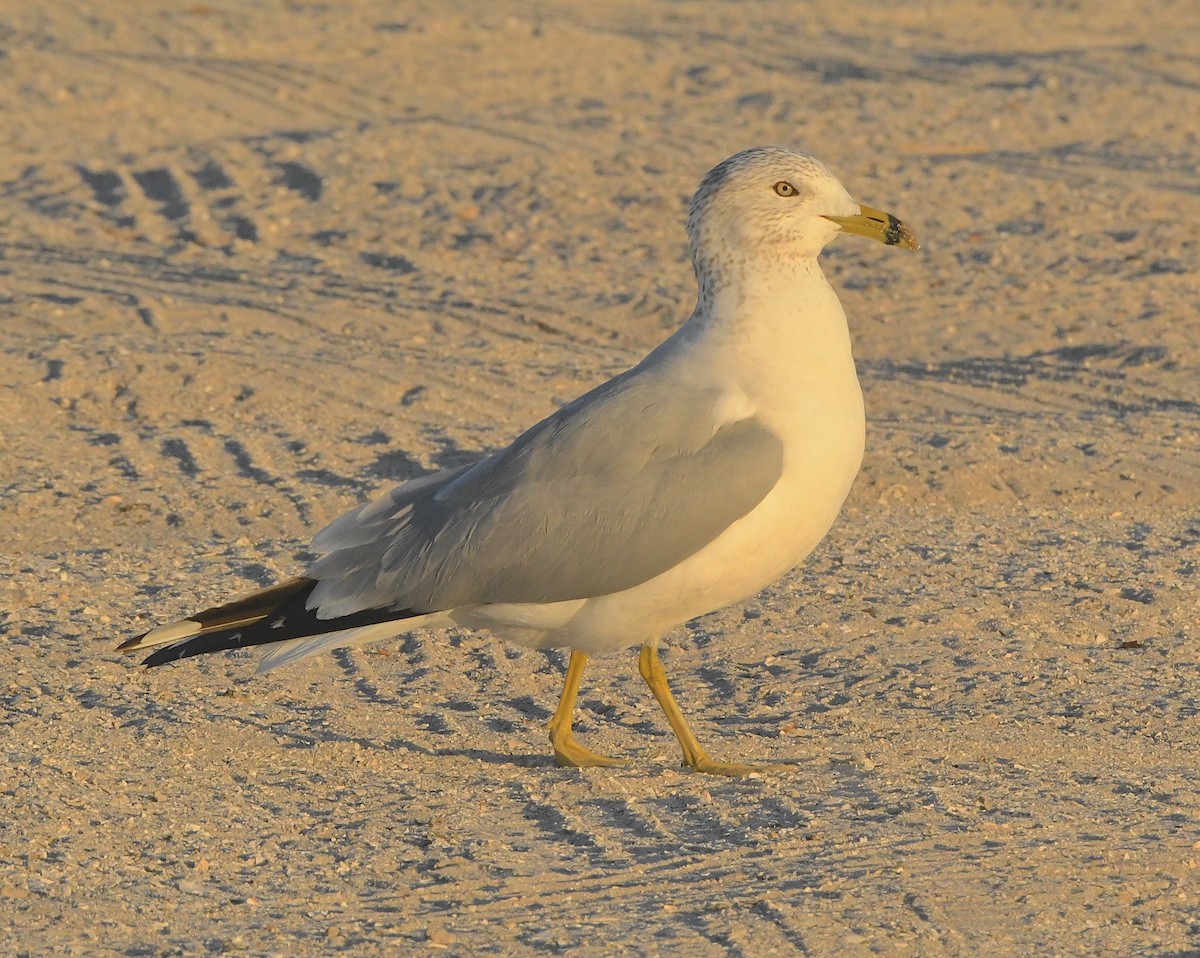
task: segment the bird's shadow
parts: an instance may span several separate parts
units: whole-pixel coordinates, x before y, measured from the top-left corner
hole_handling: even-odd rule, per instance
[[[553,757],[549,755],[505,753],[476,748],[448,748],[444,749],[422,749],[423,753],[432,757],[459,757],[494,765],[506,765],[527,768],[543,768],[556,766]]]
[[[324,728],[319,731],[302,732],[278,723],[256,720],[247,716],[231,713],[212,714],[212,719],[223,719],[265,732],[287,741],[283,747],[301,749],[328,742],[351,743],[365,750],[381,752],[399,752],[436,758],[443,757],[459,757],[496,765],[510,765],[530,768],[554,765],[553,757],[548,755],[506,753],[477,748],[439,748],[421,744],[411,739],[400,737],[393,737],[385,741],[359,736],[346,735]]]

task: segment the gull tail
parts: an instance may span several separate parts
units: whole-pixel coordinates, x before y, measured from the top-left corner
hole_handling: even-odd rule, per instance
[[[420,627],[435,616],[391,608],[368,609],[334,618],[322,619],[306,604],[318,580],[299,576],[221,606],[210,608],[181,621],[160,627],[122,643],[117,650],[130,652],[159,647],[141,662],[149,667],[201,654],[253,646],[270,646],[258,670],[264,671],[327,649],[343,647],[398,634]]]

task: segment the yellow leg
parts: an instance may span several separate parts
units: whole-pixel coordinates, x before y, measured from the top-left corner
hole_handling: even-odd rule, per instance
[[[734,777],[739,777],[766,771],[764,767],[733,763],[718,762],[711,759],[692,733],[668,686],[665,671],[653,646],[644,644],[639,659],[639,671],[663,710],[683,750],[683,764],[698,772]]]
[[[549,735],[556,761],[562,767],[612,766],[623,764],[623,760],[615,759],[592,752],[579,744],[573,737],[572,726],[577,696],[584,669],[588,658],[583,652],[571,651],[564,688],[559,704],[549,724]]]

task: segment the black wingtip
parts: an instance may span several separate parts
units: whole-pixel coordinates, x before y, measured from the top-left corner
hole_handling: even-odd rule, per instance
[[[148,631],[126,640],[117,646],[116,651],[127,651],[136,648],[149,633]]]
[[[142,660],[140,665],[148,668],[163,664],[184,657],[181,650],[169,646],[156,650]]]
[[[238,648],[245,644],[261,644],[239,642],[243,630],[232,632],[221,632],[198,636],[156,649],[142,660],[141,665],[150,668],[186,658],[211,652]]]
[[[207,653],[264,645],[413,617],[420,614],[416,611],[387,608],[368,609],[331,619],[319,619],[316,610],[307,608],[307,599],[316,583],[309,580],[270,612],[257,621],[224,629],[217,629],[183,638],[154,650],[140,663],[148,668]]]

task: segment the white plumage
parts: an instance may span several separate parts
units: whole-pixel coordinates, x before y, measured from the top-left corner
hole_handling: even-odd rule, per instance
[[[569,725],[585,657],[642,644],[642,671],[680,739],[686,764],[701,771],[744,775],[750,767],[711,761],[691,736],[667,688],[655,647],[661,637],[681,622],[752,595],[801,561],[830,529],[849,491],[863,455],[864,415],[845,315],[816,258],[840,229],[916,250],[915,238],[893,217],[859,205],[821,164],[804,154],[764,147],[735,155],[707,174],[692,202],[688,225],[699,290],[696,309],[686,323],[635,367],[557,411],[499,452],[474,465],[419,478],[340,518],[314,538],[320,556],[300,579],[147,634],[123,647],[140,648],[170,643],[146,661],[151,664],[222,648],[264,644],[263,671],[326,650],[446,625],[485,628],[518,645],[572,649],[566,690],[551,730],[557,758],[564,764],[613,764],[574,743]]]

